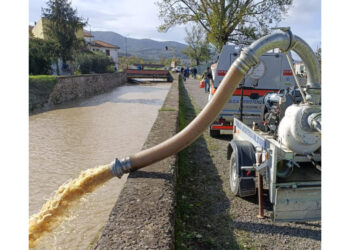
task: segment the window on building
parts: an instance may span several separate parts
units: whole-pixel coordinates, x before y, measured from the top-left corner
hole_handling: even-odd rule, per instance
[[[110,51],[108,50],[106,50],[106,55],[109,56],[110,56]]]

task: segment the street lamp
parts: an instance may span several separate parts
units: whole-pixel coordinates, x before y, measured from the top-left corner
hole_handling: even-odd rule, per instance
[[[176,67],[176,52],[175,48],[167,46],[165,46],[166,51],[170,50],[174,53],[171,65],[171,67]]]

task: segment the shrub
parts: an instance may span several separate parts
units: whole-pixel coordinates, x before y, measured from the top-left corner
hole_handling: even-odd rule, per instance
[[[92,68],[92,62],[90,54],[85,53],[83,54],[78,54],[80,55],[76,56],[75,61],[78,67],[80,72],[83,74],[89,74],[91,72]]]
[[[76,65],[78,65],[79,70],[82,74],[97,73],[106,73],[111,72],[112,66],[113,68],[112,72],[116,71],[114,69],[114,63],[112,59],[101,53],[84,53],[76,56],[75,61]]]
[[[116,72],[115,64],[112,65],[112,64],[108,66],[107,67],[107,73],[112,73]]]

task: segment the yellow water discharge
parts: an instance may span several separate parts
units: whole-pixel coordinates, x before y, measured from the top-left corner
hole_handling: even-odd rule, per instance
[[[54,229],[64,217],[65,213],[73,201],[77,200],[87,193],[92,192],[96,188],[115,176],[113,176],[110,170],[110,164],[86,170],[81,173],[79,177],[60,186],[51,199],[46,202],[38,213],[31,216],[29,222],[29,247],[35,247],[36,241],[41,237],[43,233]]]

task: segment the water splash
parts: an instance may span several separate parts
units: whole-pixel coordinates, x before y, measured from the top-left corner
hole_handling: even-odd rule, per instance
[[[29,220],[29,248],[35,247],[38,239],[46,232],[52,231],[62,220],[66,212],[73,202],[81,198],[85,194],[93,191],[113,177],[114,177],[110,170],[110,165],[105,165],[89,169],[82,172],[79,177],[68,182],[60,186],[52,198],[45,203],[37,214],[32,215]]]

